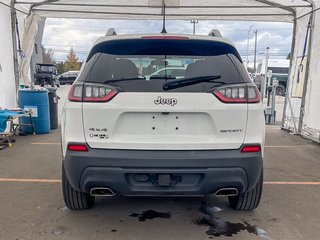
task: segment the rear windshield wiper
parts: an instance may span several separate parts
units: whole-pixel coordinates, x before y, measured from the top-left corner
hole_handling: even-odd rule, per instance
[[[147,78],[143,77],[136,77],[132,78],[128,78],[112,79],[106,80],[103,82],[104,84],[109,83],[119,82],[133,80],[144,80]]]
[[[167,82],[163,84],[163,90],[169,90],[187,86],[205,82],[211,82],[220,83],[224,84],[225,82],[220,81],[216,81],[216,80],[221,78],[221,76],[219,75],[213,75],[209,76],[202,76],[190,78],[186,78],[180,79],[173,81]]]

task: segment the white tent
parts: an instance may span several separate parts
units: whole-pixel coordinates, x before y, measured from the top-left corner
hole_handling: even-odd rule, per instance
[[[14,81],[18,86],[19,80],[28,83],[29,79],[29,65],[36,32],[37,23],[40,17],[67,18],[114,19],[162,19],[163,5],[166,4],[166,19],[183,19],[188,20],[192,19],[207,20],[237,20],[290,22],[294,24],[290,78],[289,82],[282,127],[291,130],[316,141],[320,141],[320,108],[316,105],[320,100],[320,80],[318,76],[320,71],[320,0],[196,0],[120,0],[116,1],[110,0],[93,0],[89,1],[81,0],[23,0],[19,1],[13,0],[0,0],[0,24],[2,33],[0,37],[1,52],[0,57],[0,105],[9,106],[14,104],[15,89]],[[17,15],[21,40],[21,49],[26,57],[19,59],[16,54],[17,44],[16,34],[11,33],[16,30],[15,20]]]

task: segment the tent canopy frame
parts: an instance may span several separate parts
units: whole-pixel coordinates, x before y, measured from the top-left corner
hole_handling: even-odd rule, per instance
[[[304,110],[306,97],[310,64],[311,49],[313,39],[314,17],[313,13],[319,9],[315,9],[315,5],[314,0],[302,0],[300,4],[281,4],[273,0],[251,0],[249,5],[241,4],[237,5],[233,3],[229,5],[196,5],[198,6],[171,4],[166,4],[166,9],[226,9],[231,8],[238,9],[237,12],[222,13],[188,13],[184,14],[178,13],[167,13],[166,18],[177,19],[176,17],[187,20],[197,17],[200,19],[211,19],[252,21],[257,17],[270,17],[275,16],[284,17],[288,17],[293,24],[293,30],[291,52],[293,56],[295,48],[297,27],[297,20],[306,17],[310,14],[310,30],[308,42],[308,49],[307,53],[308,57],[306,67],[306,78],[303,87],[303,92],[302,96],[298,129],[298,133],[301,134],[304,114]],[[12,34],[13,43],[16,43],[15,28],[16,11],[21,11],[19,5],[28,3],[29,7],[28,17],[32,17],[32,15],[40,12],[53,13],[74,13],[76,15],[95,13],[93,14],[108,15],[112,16],[116,15],[123,19],[128,19],[123,16],[131,16],[131,18],[145,16],[151,19],[160,19],[162,16],[162,7],[165,2],[170,0],[149,0],[149,2],[158,2],[159,4],[148,5],[136,4],[106,4],[96,3],[98,4],[64,2],[60,0],[28,1],[23,1],[11,0],[10,4],[11,8]],[[86,10],[79,9],[79,7],[106,7],[115,8],[117,11],[108,11]],[[19,82],[19,72],[17,56],[14,53],[14,64],[16,85],[18,88]],[[148,8],[159,9],[159,12],[137,12],[123,11],[130,9],[137,9],[139,8]],[[245,9],[249,9],[253,10],[259,8],[268,9],[272,11],[260,13],[249,12],[238,13],[238,10]],[[51,9],[54,7],[75,7],[75,9]],[[306,11],[297,16],[297,9],[302,9]],[[293,57],[290,60],[290,69],[292,69],[293,63]],[[271,13],[276,9],[284,10],[281,12]],[[17,53],[17,46],[14,44],[13,52]],[[284,123],[285,111],[283,112],[282,126]],[[285,98],[285,109],[288,101],[288,97]],[[287,93],[289,86],[291,84],[287,84]],[[71,18],[75,18],[73,15]],[[254,2],[257,4],[252,4]]]

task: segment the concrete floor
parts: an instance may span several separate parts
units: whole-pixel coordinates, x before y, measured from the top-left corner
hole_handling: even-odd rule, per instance
[[[61,170],[60,135],[59,130],[54,130],[51,134],[21,137],[17,137],[17,144],[0,152],[0,239],[6,240],[39,239],[139,239],[172,239],[176,240],[197,239],[230,239],[227,235],[232,235],[232,239],[295,240],[319,240],[320,209],[319,205],[320,187],[320,146],[309,142],[297,136],[293,136],[280,130],[278,126],[267,126],[265,157],[265,183],[262,201],[258,209],[252,212],[240,212],[229,209],[227,199],[214,197],[197,198],[101,198],[96,200],[96,204],[93,209],[85,211],[69,211],[63,204],[60,180]],[[145,213],[154,216],[156,212],[144,212],[150,210],[163,213],[161,218],[147,219],[139,222],[139,214]],[[212,219],[213,227],[197,224],[204,217]],[[204,208],[209,210],[210,214],[205,214]]]

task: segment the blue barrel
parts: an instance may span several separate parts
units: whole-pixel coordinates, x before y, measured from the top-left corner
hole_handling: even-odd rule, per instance
[[[20,108],[27,110],[31,109],[33,114],[32,115],[32,120],[34,124],[35,132],[37,134],[45,134],[50,132],[50,119],[49,108],[48,91],[45,89],[19,89],[19,98],[18,102]],[[28,126],[23,126],[21,131],[25,134],[32,133],[32,128]],[[31,120],[27,117],[24,117],[20,119],[22,124],[29,124]]]

